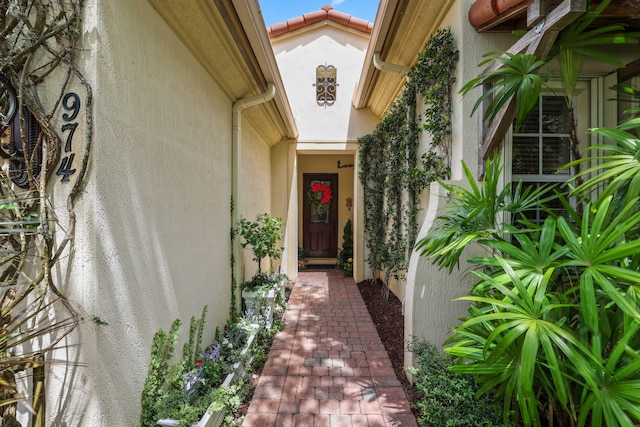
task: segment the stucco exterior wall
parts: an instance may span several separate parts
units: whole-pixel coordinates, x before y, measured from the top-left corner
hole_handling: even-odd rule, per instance
[[[357,111],[352,105],[352,98],[362,67],[367,46],[368,35],[336,28],[330,23],[293,35],[271,40],[290,103],[299,131],[298,141],[353,141],[371,131],[377,122],[369,111]],[[319,106],[316,101],[316,68],[320,65],[333,65],[337,70],[337,92],[335,104],[329,106]]]
[[[184,329],[179,349],[187,336],[190,316],[199,316],[205,303],[209,307],[204,342],[212,340],[216,325],[221,327],[228,318],[230,298],[230,246],[229,242],[231,183],[231,101],[146,1],[108,0],[87,1],[83,23],[83,45],[80,62],[94,92],[94,142],[87,185],[79,201],[75,249],[57,275],[66,293],[79,308],[85,321],[68,342],[72,347],[53,356],[68,361],[74,366],[55,365],[49,377],[47,410],[50,425],[87,426],[117,426],[136,425],[140,412],[140,395],[147,370],[152,337],[159,328],[168,329],[174,319],[181,318]],[[249,214],[270,209],[270,150],[250,124],[243,122],[243,169],[246,192],[241,198]],[[57,181],[53,189],[62,197],[69,188]],[[101,326],[89,321],[95,315],[109,324]],[[63,382],[65,395],[57,391]]]
[[[455,74],[456,82],[453,91],[451,170],[451,183],[463,184],[462,159],[466,162],[475,176],[478,168],[478,117],[470,115],[476,96],[472,93],[463,98],[458,92],[461,86],[476,76],[481,71],[476,65],[482,61],[482,55],[487,52],[497,50],[506,50],[515,40],[514,36],[498,34],[479,34],[468,24],[467,12],[470,2],[458,1],[449,11],[439,28],[448,28],[452,31],[460,56]],[[458,324],[458,319],[466,314],[466,304],[453,300],[468,293],[472,283],[468,273],[468,265],[462,264],[450,274],[447,270],[440,270],[417,252],[413,252],[410,259],[407,275],[405,306],[405,336],[408,340],[413,336],[418,336],[437,345],[442,345],[450,329]],[[434,220],[441,212],[448,202],[447,194],[439,184],[433,183],[421,196],[421,204],[424,209],[419,218],[420,229],[418,239],[423,238],[431,228]],[[429,136],[425,133],[421,133],[420,151],[429,150]],[[405,353],[405,365],[411,365],[413,361],[411,353]],[[469,248],[469,253],[478,252],[478,248]],[[425,105],[418,105],[418,111],[424,111]]]
[[[289,141],[283,141],[271,149],[272,168],[271,172],[272,180],[272,214],[283,219],[286,223],[283,243],[285,248],[280,261],[281,272],[287,274],[290,279],[296,279],[298,271],[298,207],[297,200],[298,190],[296,145]]]
[[[242,123],[241,160],[241,182],[239,188],[238,215],[252,221],[261,213],[269,213],[271,217],[278,216],[271,214],[271,149],[260,137],[256,129],[244,119]],[[257,272],[258,264],[252,260],[252,251],[248,248],[243,250],[244,279],[249,280]],[[266,257],[261,264],[263,271],[269,271],[270,263]],[[274,269],[279,265],[279,261],[273,260]]]

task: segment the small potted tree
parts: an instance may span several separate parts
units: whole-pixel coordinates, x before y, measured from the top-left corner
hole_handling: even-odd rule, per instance
[[[353,240],[352,223],[350,219],[346,222],[343,232],[343,247],[339,250],[338,259],[338,268],[342,269],[346,273],[353,276]]]
[[[280,218],[270,218],[267,213],[257,214],[256,221],[249,221],[243,218],[239,220],[235,231],[242,239],[240,243],[244,249],[250,246],[253,256],[253,260],[257,262],[258,269],[255,275],[247,282],[242,285],[242,295],[246,308],[252,310],[254,314],[265,317],[268,328],[271,324],[274,299],[276,294],[284,280],[284,275],[273,273],[272,261],[281,257],[284,248],[277,245],[284,235],[282,231],[283,223]],[[262,261],[265,257],[269,257],[270,261],[269,273],[262,272]]]

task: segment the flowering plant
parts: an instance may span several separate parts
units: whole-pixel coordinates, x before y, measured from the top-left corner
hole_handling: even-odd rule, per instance
[[[188,342],[184,345],[182,359],[172,364],[181,324],[180,320],[176,319],[167,333],[161,329],[154,335],[147,377],[142,392],[142,408],[139,427],[153,427],[159,425],[170,425],[182,427],[188,427],[197,422],[205,413],[210,414],[226,409],[224,425],[230,425],[234,420],[234,414],[250,391],[247,379],[256,368],[265,362],[272,338],[283,327],[283,314],[287,305],[284,292],[278,294],[274,308],[274,321],[270,327],[251,310],[244,311],[243,315],[234,317],[221,328],[216,328],[215,338],[212,344],[205,348],[201,347],[205,315],[207,310],[205,305],[200,319],[192,318]]]
[[[151,397],[150,407],[144,408],[145,396],[143,392],[143,405],[142,426],[151,425],[158,419],[180,419],[180,425],[190,426],[194,422],[205,412],[211,403],[221,401],[229,391],[221,387],[224,378],[234,370],[234,363],[244,362],[242,351],[251,335],[256,332],[256,327],[251,320],[242,318],[233,323],[225,324],[222,330],[217,329],[213,343],[203,350],[200,346],[206,311],[205,305],[201,319],[192,318],[189,339],[183,348],[183,358],[176,364],[169,366],[167,362],[171,358],[180,327],[179,319],[174,323],[168,337],[161,330],[154,338],[154,345],[148,378],[154,378],[155,396]],[[173,343],[166,348],[158,344],[168,338]],[[147,418],[144,412],[151,412],[153,416]],[[161,354],[154,354],[155,349]],[[161,363],[154,362],[157,358]]]

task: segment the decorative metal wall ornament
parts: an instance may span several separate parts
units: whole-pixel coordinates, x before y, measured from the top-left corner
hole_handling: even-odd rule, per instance
[[[35,178],[40,174],[42,163],[42,150],[39,142],[40,126],[34,115],[27,109],[23,108],[22,115],[24,121],[23,128],[25,133],[24,146],[20,128],[20,114],[17,114],[17,101],[15,91],[4,76],[0,76],[0,119],[2,133],[0,139],[0,157],[9,161],[9,175],[14,183],[21,188],[29,188],[29,180],[25,158],[25,152],[31,163],[32,174]]]
[[[321,65],[316,68],[316,82],[314,85],[316,88],[316,101],[319,106],[332,106],[336,100],[337,78],[337,69],[331,65]]]
[[[8,83],[6,77],[0,75],[0,118],[3,130],[10,124],[15,114],[17,107],[17,101],[15,91]]]

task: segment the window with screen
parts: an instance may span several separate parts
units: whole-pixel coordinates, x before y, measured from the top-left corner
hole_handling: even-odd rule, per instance
[[[562,166],[571,161],[568,120],[569,116],[567,103],[565,96],[549,95],[541,95],[538,101],[518,130],[514,130],[512,138],[511,176],[514,183],[522,181],[524,186],[537,187],[544,185],[555,185],[559,188],[568,179],[570,170],[558,171]],[[535,222],[542,222],[547,214],[542,209],[535,209],[527,214],[528,218]],[[547,204],[553,209],[561,210],[562,206],[558,200]]]

